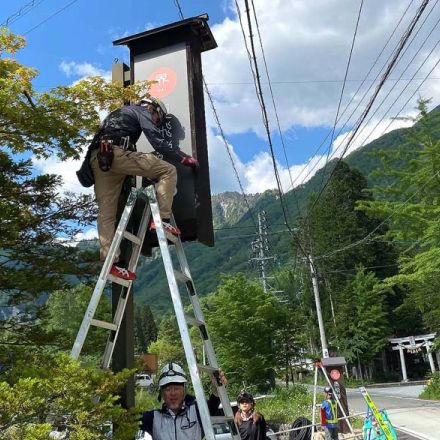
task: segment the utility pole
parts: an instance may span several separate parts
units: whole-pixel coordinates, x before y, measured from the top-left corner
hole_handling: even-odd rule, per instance
[[[328,358],[329,356],[327,342],[325,332],[324,324],[323,320],[318,285],[317,276],[313,260],[311,255],[309,253],[308,260],[309,264],[311,273],[312,284],[315,298],[315,302],[318,320],[323,358]]]
[[[254,261],[258,263],[260,271],[260,275],[263,287],[265,294],[268,290],[268,280],[266,267],[268,260],[272,260],[275,258],[268,256],[269,251],[267,235],[266,212],[261,210],[258,214],[258,236],[251,244],[253,253],[257,257],[252,257],[249,261]]]

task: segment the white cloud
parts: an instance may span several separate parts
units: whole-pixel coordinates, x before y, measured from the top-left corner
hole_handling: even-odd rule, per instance
[[[111,72],[105,70],[95,66],[89,62],[78,63],[74,61],[66,62],[68,61],[62,61],[59,66],[60,70],[69,77],[79,77],[81,78],[89,76],[102,76],[107,80],[111,80]]]
[[[282,128],[286,129],[295,125],[312,126],[331,126],[334,120],[354,30],[359,4],[350,0],[298,0],[294,2],[274,0],[268,8],[266,0],[255,0],[255,4],[278,111]],[[221,23],[211,27],[219,47],[203,54],[203,65],[205,77],[214,96],[225,133],[243,133],[251,130],[262,136],[261,114],[254,88],[238,19],[227,18]],[[407,5],[401,2],[384,2],[380,0],[372,0],[364,4],[348,76],[349,80],[363,79],[376,59]],[[418,4],[414,2],[402,21],[389,45],[368,78],[373,79],[384,64],[414,15]],[[429,17],[414,41],[400,61],[391,77],[396,78],[411,59],[433,25],[435,17]],[[435,41],[435,32],[427,41],[425,48],[416,57],[403,77],[409,79]],[[361,83],[357,81],[348,81],[345,88],[342,109]],[[267,84],[263,90],[270,120],[273,124],[274,118]],[[424,87],[426,97],[438,92],[438,84],[433,80]],[[256,38],[257,55],[262,81],[266,81],[262,59]],[[393,108],[397,109],[415,88],[410,86]],[[368,102],[370,91],[353,117],[351,126]],[[249,34],[244,13],[242,9],[245,33]],[[417,96],[408,103],[407,108],[412,109]],[[396,87],[400,91],[407,82],[403,82]],[[394,82],[380,94],[384,96]],[[254,24],[253,32],[257,39],[257,32]],[[394,98],[391,93],[388,103]],[[230,6],[234,8],[232,0]]]
[[[41,173],[48,174],[53,174],[60,175],[63,180],[63,184],[60,190],[61,192],[70,191],[76,193],[80,193],[93,194],[93,187],[87,188],[82,187],[77,179],[76,172],[81,167],[82,160],[77,160],[69,159],[65,161],[60,161],[56,156],[45,159],[38,159],[34,158],[34,165]],[[85,149],[82,153],[82,159],[85,154]]]

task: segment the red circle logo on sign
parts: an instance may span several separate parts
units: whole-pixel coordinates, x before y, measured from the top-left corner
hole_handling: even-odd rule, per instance
[[[160,67],[153,72],[148,78],[148,81],[156,81],[150,86],[149,93],[154,97],[160,99],[171,94],[174,90],[176,86],[177,80],[177,76],[175,71],[170,68],[166,67]]]
[[[341,376],[341,374],[339,370],[337,369],[332,369],[330,372],[330,376],[333,380],[338,381]]]

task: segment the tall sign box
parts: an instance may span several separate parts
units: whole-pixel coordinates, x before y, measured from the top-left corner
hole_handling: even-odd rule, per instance
[[[127,45],[130,51],[130,67],[123,64],[114,64],[112,73],[113,79],[121,81],[125,85],[139,81],[149,80],[154,82],[150,90],[151,95],[163,101],[166,105],[169,113],[165,124],[160,128],[164,141],[160,152],[166,161],[166,150],[179,150],[198,159],[200,167],[196,170],[169,160],[176,167],[178,175],[177,191],[173,203],[173,214],[182,233],[181,237],[182,241],[197,240],[211,247],[214,243],[205,119],[204,104],[201,53],[217,46],[207,23],[208,15],[201,15],[124,38],[113,42],[116,45]],[[134,367],[134,312],[132,294],[128,301],[116,343],[111,368],[115,371]],[[121,394],[121,404],[125,407],[134,407],[134,381],[132,377]],[[147,233],[142,251],[148,255],[157,243],[155,234]],[[114,284],[112,290],[113,313],[115,311],[120,295],[124,293],[124,288]],[[129,225],[135,233],[138,229],[141,212],[135,208]],[[147,152],[154,151],[143,134],[137,144],[137,150]],[[121,213],[127,197],[127,192],[122,193],[119,202],[119,213]],[[126,257],[129,249],[121,245],[121,254]]]
[[[334,389],[337,394],[346,415],[349,415],[348,403],[343,372],[343,369],[346,364],[345,357],[329,357],[321,359],[321,363],[325,369]],[[341,433],[346,433],[350,432],[349,428],[347,424],[346,420],[339,420],[339,429]],[[344,417],[338,406],[338,418]]]
[[[201,53],[217,46],[207,22],[209,16],[203,15],[174,23],[114,41],[113,45],[127,45],[130,51],[130,65],[131,83],[148,80],[153,82],[149,91],[151,95],[165,103],[169,114],[163,126],[158,128],[164,140],[159,150],[164,159],[176,166],[178,174],[177,192],[173,204],[173,214],[182,233],[182,241],[197,240],[211,247],[214,242],[206,132],[201,57]],[[166,157],[169,150],[179,150],[198,159],[200,166],[196,171]],[[154,151],[143,134],[137,145],[137,150],[148,152]],[[155,235],[147,235],[143,252],[148,254],[151,247],[155,245]]]

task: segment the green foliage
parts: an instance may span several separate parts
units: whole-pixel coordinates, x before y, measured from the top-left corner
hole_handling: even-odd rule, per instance
[[[69,350],[73,345],[91,297],[93,290],[92,285],[79,284],[73,288],[56,291],[50,294],[44,306],[44,313],[41,321],[40,326],[48,331],[57,335],[56,343],[57,343],[56,349]],[[102,329],[91,327],[84,345],[82,352],[83,355],[94,355],[98,360],[101,357],[108,337],[108,332]],[[111,305],[109,299],[106,295],[102,295],[95,317],[98,319],[108,322],[112,322],[112,316]]]
[[[108,421],[112,420],[121,427],[114,435],[114,439],[132,439],[137,429],[138,416],[120,407],[117,403],[118,397],[116,393],[132,373],[128,370],[115,374],[109,371],[104,371],[82,366],[66,355],[50,356],[46,357],[30,353],[10,370],[0,376],[0,438],[7,440],[32,440],[47,439],[49,432],[63,426],[70,434],[71,440],[92,440],[105,439],[108,428]]]
[[[163,318],[160,324],[157,340],[149,345],[148,350],[149,353],[153,353],[158,355],[161,364],[174,361],[182,365],[185,365],[185,357],[176,318],[173,314]]]
[[[146,353],[149,346],[152,342],[156,341],[157,337],[157,328],[154,319],[154,317],[149,306],[147,305],[143,305],[135,308],[134,317],[134,327],[135,341],[136,351],[139,353]]]
[[[372,217],[388,219],[389,229],[385,237],[400,243],[401,253],[399,261],[399,273],[385,280],[387,286],[397,286],[408,291],[408,301],[420,311],[427,329],[431,331],[438,331],[440,327],[440,302],[438,295],[440,268],[439,258],[440,254],[439,216],[440,212],[439,198],[440,184],[440,140],[439,135],[440,115],[438,111],[428,114],[426,101],[419,101],[419,116],[410,120],[417,123],[407,131],[405,141],[394,154],[382,153],[382,158],[389,171],[395,178],[394,184],[374,188],[378,200],[362,203],[358,206]]]
[[[284,315],[282,308],[273,294],[265,293],[260,285],[247,280],[244,275],[240,274],[235,276],[223,277],[222,282],[215,293],[206,298],[203,305],[205,317],[216,352],[221,366],[231,383],[239,384],[252,385],[262,390],[267,389],[269,384],[273,379],[273,372],[275,365],[275,359],[273,345],[275,332],[279,329],[279,318]]]
[[[432,373],[423,392],[420,394],[419,398],[423,399],[436,400],[440,400],[440,373],[438,372],[434,372],[436,373]]]
[[[263,414],[266,420],[279,423],[291,423],[299,417],[306,417],[311,419],[312,411],[313,396],[303,385],[293,385],[288,387],[276,387],[273,393],[273,397],[269,397],[264,399],[258,400],[256,405],[256,409]]]
[[[384,347],[388,343],[386,338],[389,333],[387,323],[387,314],[385,308],[385,300],[387,292],[382,289],[373,273],[365,271],[363,267],[359,265],[355,276],[346,289],[345,295],[348,299],[343,306],[346,310],[342,311],[344,316],[351,316],[351,319],[344,321],[339,320],[338,331],[339,346],[348,360],[353,361],[360,359],[366,363],[371,362],[374,358]]]

